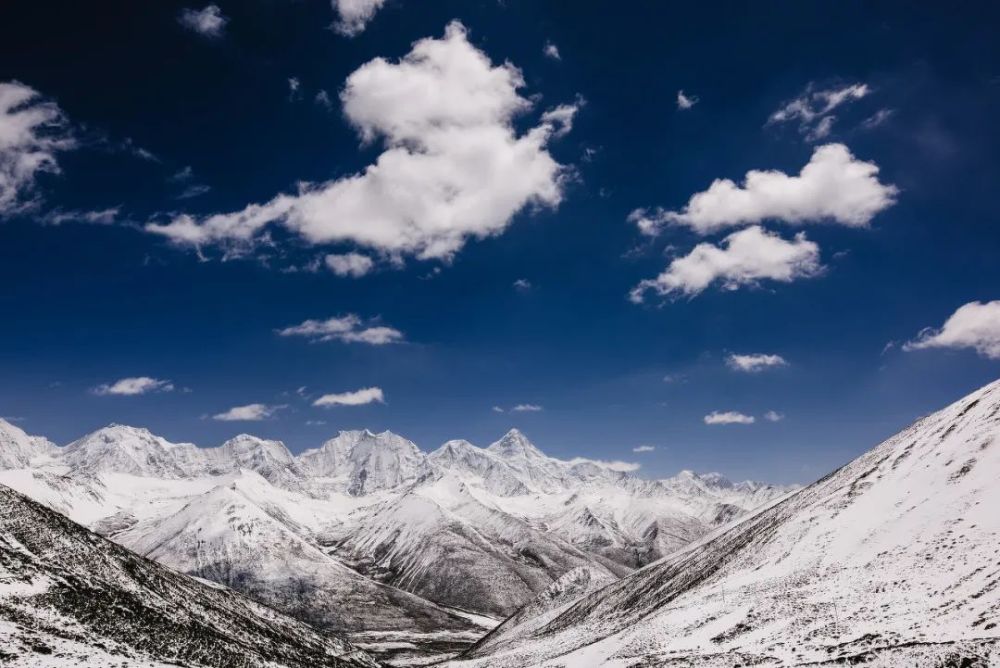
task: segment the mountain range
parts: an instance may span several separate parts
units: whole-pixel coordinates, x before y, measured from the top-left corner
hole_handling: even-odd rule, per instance
[[[469,647],[492,627],[574,573],[586,573],[589,582],[610,583],[687,545],[760,504],[787,494],[790,489],[751,482],[733,483],[718,475],[686,472],[665,480],[643,479],[610,465],[587,460],[563,461],[546,455],[515,429],[484,449],[456,439],[427,454],[410,441],[391,432],[343,431],[317,448],[293,456],[281,442],[240,435],[212,449],[169,441],[140,428],[113,424],[60,447],[0,419],[0,481],[134,552],[178,571],[227,586],[325,632],[341,635],[384,661],[405,664],[453,654]]]

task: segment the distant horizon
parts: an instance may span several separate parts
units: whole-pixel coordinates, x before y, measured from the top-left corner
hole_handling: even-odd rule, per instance
[[[503,431],[502,435],[487,442],[478,442],[461,437],[445,439],[435,446],[426,446],[402,433],[391,429],[374,430],[367,427],[336,429],[336,434],[318,439],[318,443],[293,450],[283,438],[273,436],[266,437],[253,433],[252,429],[239,430],[213,444],[191,439],[174,440],[149,427],[112,421],[102,426],[91,429],[68,440],[57,441],[42,433],[33,432],[22,425],[23,419],[14,419],[1,415],[0,419],[34,437],[43,437],[61,448],[99,431],[116,427],[144,430],[175,445],[186,444],[202,449],[219,447],[231,440],[244,436],[281,443],[296,458],[311,449],[317,449],[344,433],[357,432],[367,432],[373,435],[389,434],[401,437],[414,444],[424,455],[428,455],[453,441],[463,441],[483,450],[515,432],[521,434],[547,457],[567,462],[574,458],[554,455],[519,427],[510,427]],[[577,457],[639,478],[657,480],[673,478],[688,472],[700,477],[720,475],[732,483],[749,482],[783,486],[805,486],[833,471],[921,419],[963,398],[965,394],[913,418],[910,422],[895,429],[883,439],[873,443],[858,446],[858,452],[847,460],[811,478],[779,481],[766,478],[758,478],[732,475],[724,471],[686,467],[680,467],[670,471],[653,471],[646,469],[638,458],[615,460],[602,460]],[[644,454],[649,446],[637,446],[632,455]],[[1000,379],[996,379],[979,387],[984,387]],[[972,388],[969,393],[981,388]]]

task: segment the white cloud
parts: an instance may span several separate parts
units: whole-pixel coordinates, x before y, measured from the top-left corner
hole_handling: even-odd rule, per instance
[[[99,385],[91,390],[94,394],[102,396],[132,396],[146,394],[154,392],[166,392],[174,390],[174,386],[170,381],[157,379],[149,377],[128,377],[116,381],[112,383]]]
[[[647,445],[641,445],[631,449],[635,453],[643,453],[652,452],[656,450],[655,446]]]
[[[553,60],[557,61],[561,60],[561,55],[557,46],[551,42],[546,42],[543,48],[543,52],[545,56]]]
[[[898,190],[895,186],[882,184],[878,179],[879,167],[874,163],[857,160],[844,144],[827,144],[816,148],[811,158],[798,175],[791,176],[776,170],[747,172],[742,186],[729,179],[716,179],[707,190],[692,195],[687,205],[680,212],[661,209],[635,209],[628,217],[645,235],[654,236],[667,224],[685,225],[701,234],[708,234],[727,227],[759,223],[771,219],[793,224],[830,221],[853,227],[866,226],[874,216],[895,203]]]
[[[526,292],[531,290],[533,286],[529,280],[522,278],[514,281],[513,286],[517,291],[522,292]]]
[[[678,110],[688,110],[699,102],[699,98],[693,95],[689,96],[684,94],[683,90],[678,90],[676,98],[676,102]]]
[[[374,268],[374,262],[369,256],[353,252],[343,254],[330,254],[325,257],[325,263],[337,276],[359,278],[371,272]]]
[[[498,406],[493,406],[491,410],[496,413],[504,413],[505,411],[502,407]]]
[[[315,342],[339,341],[351,343],[364,343],[372,345],[382,345],[402,342],[404,338],[403,333],[396,329],[390,327],[365,325],[363,320],[355,314],[348,314],[343,316],[320,320],[309,319],[297,325],[287,327],[277,331],[280,336],[298,336],[307,338]]]
[[[905,344],[902,348],[907,351],[931,348],[948,348],[952,349],[971,348],[984,357],[991,359],[1000,359],[1000,300],[988,302],[970,302],[957,309],[940,328],[926,328],[919,333],[916,339]]]
[[[727,366],[736,371],[751,373],[759,372],[771,368],[787,366],[788,362],[782,357],[776,354],[729,354],[726,359]]]
[[[632,472],[641,468],[641,465],[637,463],[620,461],[615,460],[611,461],[598,460],[580,457],[576,457],[568,460],[569,464],[574,466],[579,465],[590,465],[599,467],[614,471],[625,472]]]
[[[556,207],[561,201],[568,172],[545,150],[550,138],[566,128],[572,114],[564,108],[551,111],[549,117],[519,136],[513,118],[531,108],[531,102],[517,93],[524,83],[520,70],[508,63],[494,67],[487,56],[469,43],[465,28],[457,21],[449,24],[442,39],[421,39],[399,63],[377,58],[356,69],[348,78],[340,96],[345,114],[366,144],[381,139],[386,149],[364,172],[321,184],[302,184],[296,194],[281,194],[265,204],[251,204],[241,211],[212,215],[199,219],[183,213],[166,224],[147,224],[146,229],[180,244],[198,247],[215,243],[235,249],[252,247],[269,224],[280,223],[312,244],[351,242],[396,258],[410,254],[422,259],[450,259],[470,239],[500,235],[518,212],[530,206]]]
[[[533,404],[519,404],[509,409],[513,412],[538,412],[543,411],[543,407],[539,405]]]
[[[70,210],[54,209],[41,216],[36,220],[45,224],[58,225],[68,222],[75,222],[102,225],[108,225],[114,223],[118,218],[120,211],[120,207],[112,207],[107,209],[86,211],[82,210]]]
[[[289,99],[293,100],[297,99],[301,86],[300,80],[296,77],[289,77],[287,81],[288,81],[289,93]]]
[[[781,413],[777,412],[773,410],[768,410],[764,415],[764,419],[771,422],[777,422],[783,420],[785,416]]]
[[[255,403],[247,405],[234,407],[222,413],[214,415],[213,419],[219,421],[261,421],[270,417],[283,406],[270,406],[265,404]]]
[[[754,417],[739,412],[731,411],[722,412],[718,411],[713,412],[704,416],[703,420],[706,425],[750,424],[756,422]]]
[[[333,103],[327,91],[321,89],[316,94],[314,100],[316,104],[317,104],[327,111],[332,111],[333,107]]]
[[[60,169],[56,158],[57,152],[74,148],[75,144],[66,131],[67,122],[59,107],[53,102],[43,99],[37,91],[17,81],[0,82],[0,217],[14,214],[32,207],[38,202],[33,196],[37,177],[43,173],[59,173]]]
[[[362,32],[377,12],[384,4],[386,0],[332,0],[332,4],[340,19],[335,25],[336,30],[345,36],[352,37]]]
[[[787,282],[816,275],[821,271],[818,245],[806,239],[804,233],[797,234],[792,241],[788,241],[755,225],[731,234],[723,240],[724,248],[708,243],[698,244],[688,255],[673,260],[664,272],[654,279],[642,280],[630,293],[631,302],[641,303],[650,289],[662,296],[680,294],[694,297],[718,280],[725,289],[733,290],[745,285],[754,285],[763,280]]]
[[[343,406],[354,406],[363,405],[375,402],[384,403],[384,397],[382,389],[378,387],[371,387],[349,392],[329,394],[324,395],[316,399],[312,405],[320,407]]]
[[[878,110],[876,113],[865,119],[862,123],[862,127],[867,130],[871,130],[880,126],[887,122],[896,112],[892,109],[884,108]]]
[[[222,36],[229,19],[223,15],[220,8],[214,4],[210,4],[199,10],[188,8],[183,8],[178,16],[178,22],[187,29],[209,38],[218,38]]]
[[[768,124],[795,122],[799,123],[799,132],[809,141],[817,141],[829,135],[836,117],[832,113],[836,108],[867,96],[872,90],[865,84],[854,84],[837,88],[818,89],[811,83],[801,95],[788,102],[769,117]]]

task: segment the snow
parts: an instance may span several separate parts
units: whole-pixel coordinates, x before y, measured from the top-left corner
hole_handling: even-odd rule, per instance
[[[390,432],[347,431],[296,457],[280,442],[243,434],[213,448],[171,442],[141,428],[110,424],[62,448],[1,424],[0,443],[14,443],[0,473],[1,481],[138,553],[194,576],[228,585],[305,621],[357,640],[382,632],[393,641],[418,646],[405,660],[422,661],[429,653],[456,653],[571,571],[585,568],[595,582],[609,582],[713,530],[724,507],[727,518],[785,490],[746,482],[734,484],[717,475],[682,474],[677,480],[649,481],[590,463],[568,462],[547,456],[516,429],[484,449],[465,441],[450,441],[426,455],[414,443]]]
[[[878,665],[946,665],[959,665],[963,657],[993,666],[1000,658],[1000,472],[1000,385],[998,381],[922,420],[831,475],[806,488],[776,500],[655,563],[609,585],[551,610],[508,620],[461,660],[448,665],[504,667],[662,664],[730,666],[735,662],[784,665],[871,660]]]

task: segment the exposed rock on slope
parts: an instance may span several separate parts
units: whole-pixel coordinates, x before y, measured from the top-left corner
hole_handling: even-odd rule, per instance
[[[875,665],[992,665],[1000,656],[1000,484],[1000,386],[998,381],[922,420],[831,475],[666,558],[587,596],[512,624],[505,624],[467,653],[468,665],[498,667],[549,665],[671,665],[730,666],[734,660],[753,665],[820,665],[862,662]]]
[[[0,485],[0,638],[0,661],[6,666],[35,666],[47,664],[110,665],[167,665],[211,666],[216,668],[275,667],[311,668],[315,666],[373,668],[378,665],[363,652],[334,637],[326,636],[230,591],[198,581],[160,566],[92,533],[51,510]]]

